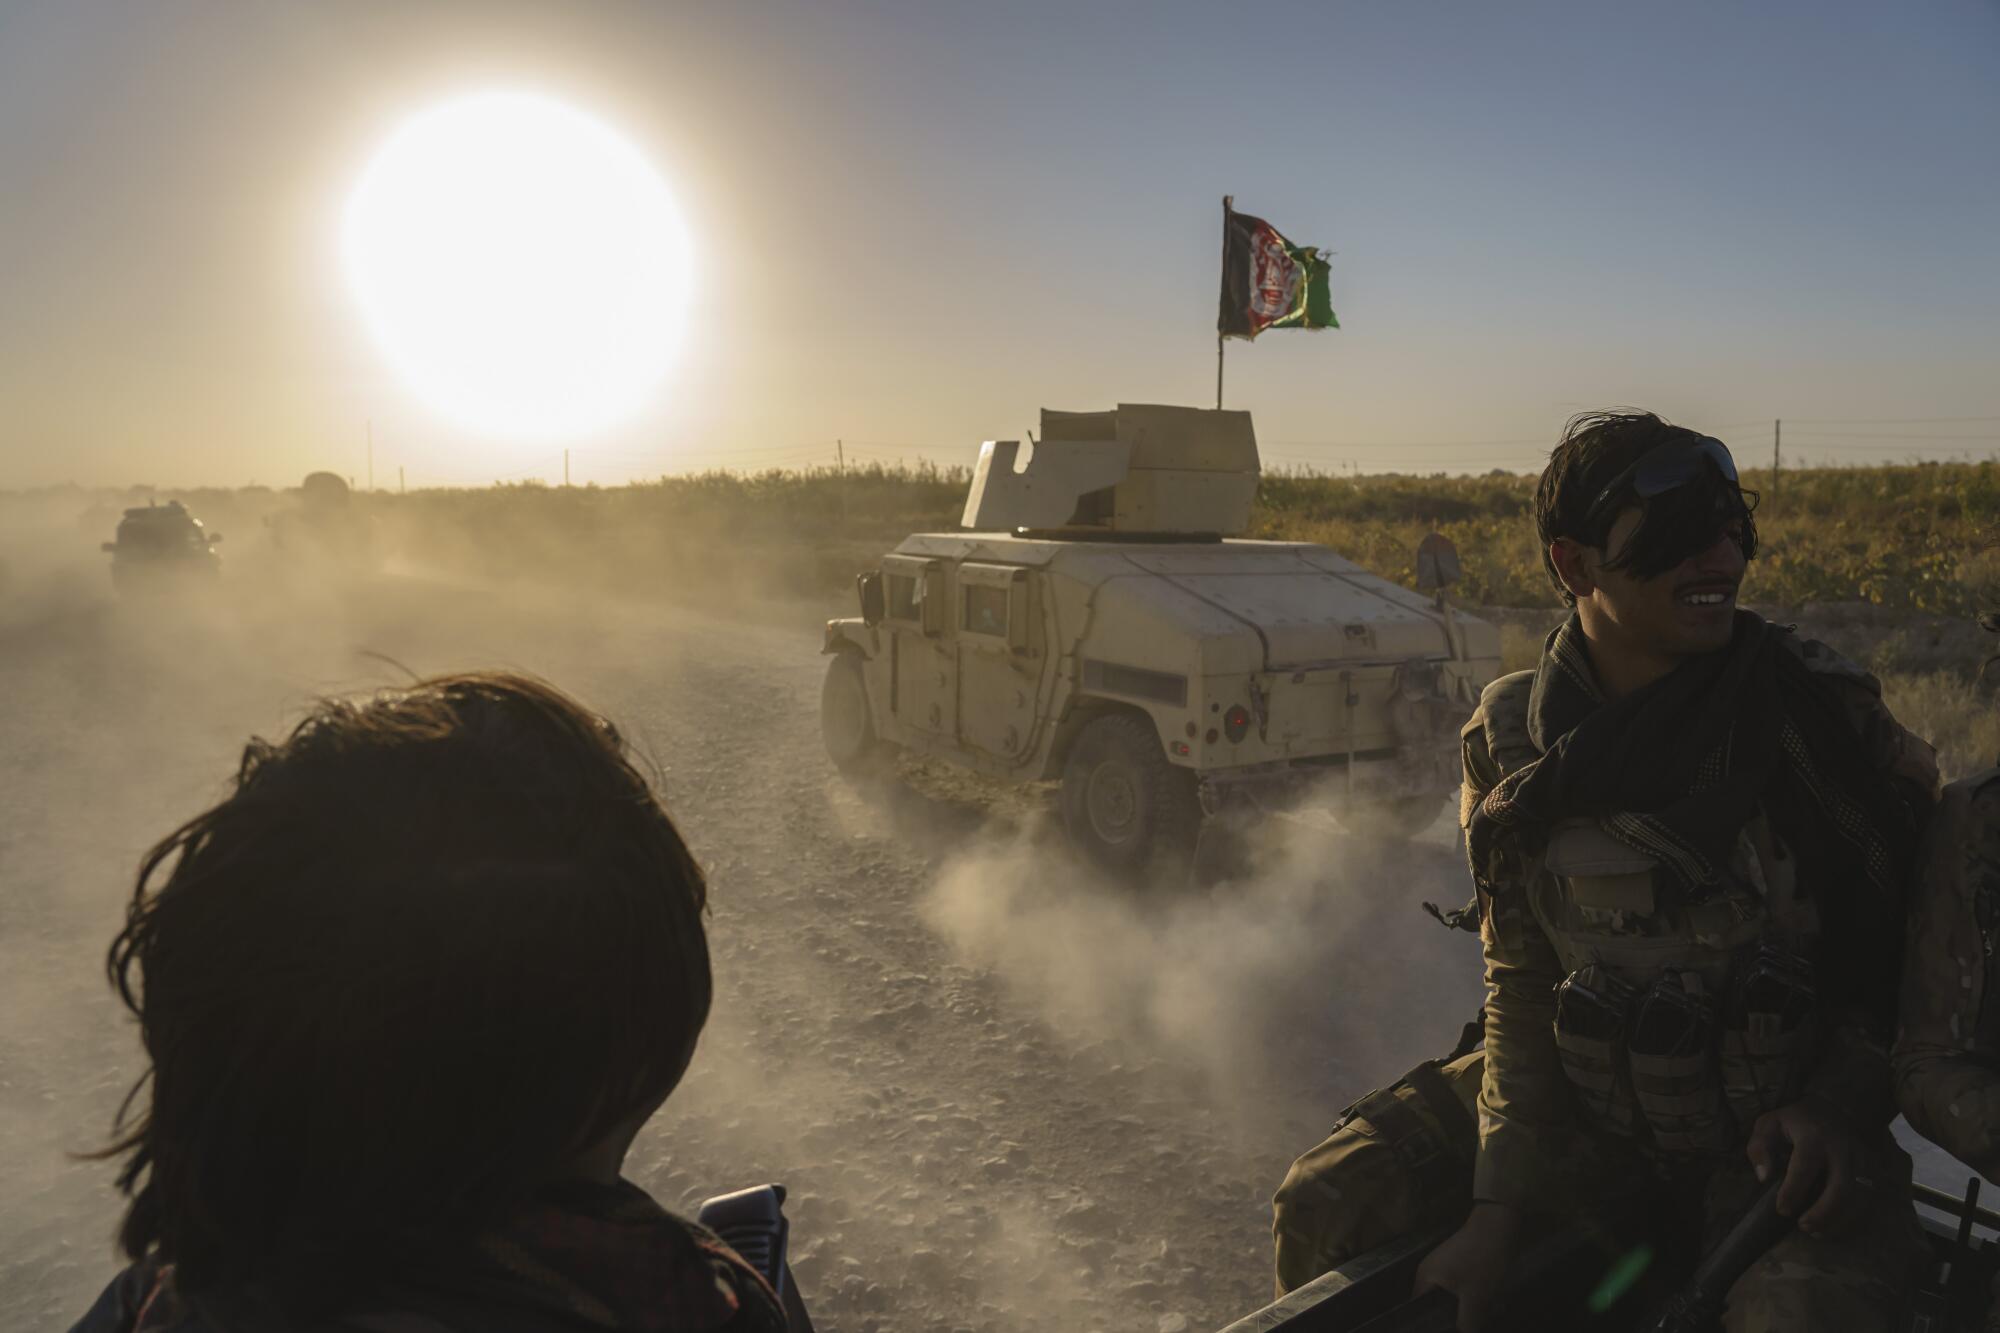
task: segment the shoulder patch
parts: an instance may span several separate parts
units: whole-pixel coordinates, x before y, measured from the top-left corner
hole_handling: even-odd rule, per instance
[[[1528,726],[1535,674],[1531,669],[1500,676],[1486,687],[1468,730],[1477,727],[1483,734],[1485,748],[1502,775],[1516,770],[1539,757]]]

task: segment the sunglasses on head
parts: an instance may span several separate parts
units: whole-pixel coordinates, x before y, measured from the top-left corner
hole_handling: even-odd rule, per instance
[[[1738,475],[1733,458],[1722,442],[1712,437],[1700,436],[1693,440],[1676,440],[1657,446],[1623,470],[1599,493],[1586,512],[1585,518],[1595,517],[1628,483],[1642,500],[1676,489],[1697,479],[1704,464],[1712,464],[1729,483],[1737,483]]]

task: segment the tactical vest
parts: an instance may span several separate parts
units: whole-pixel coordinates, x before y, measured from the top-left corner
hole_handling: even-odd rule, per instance
[[[1816,919],[1789,879],[1792,860],[1760,818],[1745,826],[1723,884],[1697,898],[1651,856],[1616,839],[1595,819],[1562,820],[1539,848],[1517,847],[1515,857],[1537,921],[1562,962],[1554,1040],[1566,1075],[1584,1116],[1599,1129],[1674,1155],[1732,1152],[1758,1116],[1797,1097],[1816,1040],[1811,954]],[[1504,776],[1538,757],[1527,723],[1533,673],[1517,673],[1487,688],[1479,714],[1486,750]]]

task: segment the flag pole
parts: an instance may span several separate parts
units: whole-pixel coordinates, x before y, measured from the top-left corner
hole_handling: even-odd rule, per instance
[[[1219,312],[1217,336],[1217,365],[1216,410],[1221,410],[1223,405],[1224,366],[1225,341]],[[1222,200],[1224,220],[1222,237],[1223,290],[1227,292],[1227,266],[1229,247],[1229,221],[1233,208],[1233,196],[1225,195]]]

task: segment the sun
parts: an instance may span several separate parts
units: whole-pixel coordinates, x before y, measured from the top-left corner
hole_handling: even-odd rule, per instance
[[[347,273],[370,332],[420,396],[455,422],[485,433],[521,438],[579,434],[627,419],[650,401],[678,350],[692,275],[689,239],[666,184],[636,148],[603,123],[559,101],[531,93],[491,92],[462,98],[415,116],[390,137],[365,170],[346,207],[342,245]]]

